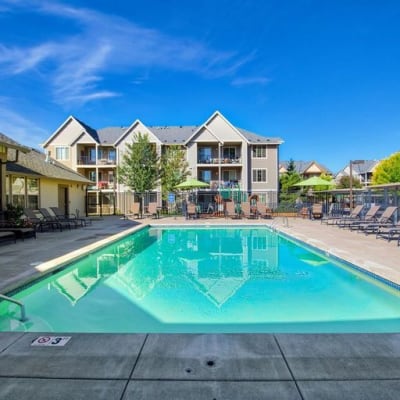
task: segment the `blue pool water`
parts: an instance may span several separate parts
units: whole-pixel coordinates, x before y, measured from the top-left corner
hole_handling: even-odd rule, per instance
[[[92,332],[400,332],[400,297],[398,291],[342,263],[335,262],[264,227],[216,228],[147,228],[84,258],[59,272],[13,295],[25,304],[29,320],[23,323],[19,321],[19,308],[13,304],[0,302],[0,331]]]

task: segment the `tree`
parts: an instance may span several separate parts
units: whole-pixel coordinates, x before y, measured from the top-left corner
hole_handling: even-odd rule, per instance
[[[372,183],[376,185],[379,184],[393,183],[400,182],[400,152],[398,152],[393,154],[387,158],[381,161],[377,166],[373,174],[372,179]]]
[[[350,176],[346,175],[343,175],[340,179],[336,187],[337,189],[341,189],[350,188]],[[362,188],[362,185],[359,179],[353,176],[352,183],[352,187],[355,188]]]
[[[141,205],[144,192],[152,190],[156,187],[159,176],[159,159],[156,150],[155,145],[150,142],[147,134],[143,135],[139,131],[134,137],[132,143],[126,145],[126,151],[123,156],[121,164],[118,170],[119,182],[124,184],[133,190],[139,196]]]
[[[162,155],[160,163],[161,165],[161,174],[162,196],[163,199],[166,199],[169,192],[176,192],[175,186],[182,182],[189,175],[188,166],[188,162],[186,161],[185,152],[179,145],[173,145],[168,147],[163,155]]]
[[[301,176],[297,173],[293,159],[290,159],[288,165],[286,173],[282,174],[279,180],[280,186],[280,200],[284,202],[294,202],[297,196],[296,192],[298,191],[294,192],[295,187],[292,186],[301,180]]]

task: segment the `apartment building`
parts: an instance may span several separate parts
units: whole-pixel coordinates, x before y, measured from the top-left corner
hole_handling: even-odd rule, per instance
[[[155,144],[158,154],[162,154],[163,150],[166,146],[179,145],[185,150],[191,176],[211,184],[207,192],[216,192],[226,189],[237,190],[247,194],[258,194],[260,199],[267,204],[276,204],[278,198],[279,178],[279,146],[284,142],[280,138],[262,136],[234,126],[218,110],[200,126],[147,126],[138,119],[128,127],[110,127],[96,130],[71,115],[49,138],[42,146],[49,156],[87,177],[93,184],[88,187],[87,200],[89,213],[115,213],[116,211],[125,212],[125,197],[120,195],[130,192],[128,188],[118,182],[117,167],[125,152],[127,143],[131,143],[137,133],[146,134],[151,142]],[[160,188],[155,188],[153,193],[161,206]]]

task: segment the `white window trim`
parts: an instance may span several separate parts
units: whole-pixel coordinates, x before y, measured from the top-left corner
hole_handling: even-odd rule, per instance
[[[255,183],[267,183],[268,181],[268,169],[266,168],[252,168],[252,182]],[[265,181],[254,180],[254,175],[255,171],[265,171]]]
[[[251,155],[252,153],[252,159],[267,159],[268,157],[268,149],[267,145],[257,144],[259,145],[254,144],[256,145],[253,145],[252,152]],[[265,157],[258,157],[254,156],[254,152],[253,151],[256,147],[264,147],[265,149]]]

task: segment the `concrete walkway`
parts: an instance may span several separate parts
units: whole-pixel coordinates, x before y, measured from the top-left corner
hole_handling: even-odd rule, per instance
[[[20,333],[2,332],[0,336],[0,399],[7,399],[142,399],[351,399],[398,399],[400,391],[400,333],[392,334],[206,334],[106,334]],[[41,275],[45,269],[57,264],[53,259],[60,256],[63,263],[81,253],[79,249],[84,246],[90,246],[124,230],[134,230],[147,220],[136,221],[123,220],[116,217],[105,217],[91,226],[71,231],[38,234],[38,239],[0,246],[0,271],[1,293]],[[325,251],[342,257],[399,282],[399,249],[396,244],[329,226],[322,225],[318,222],[298,219],[265,221],[235,221],[215,220],[188,221],[195,224],[234,223],[272,224],[277,228]],[[35,346],[38,336],[70,336],[65,346]],[[181,219],[168,218],[150,222],[162,224],[188,223]]]

